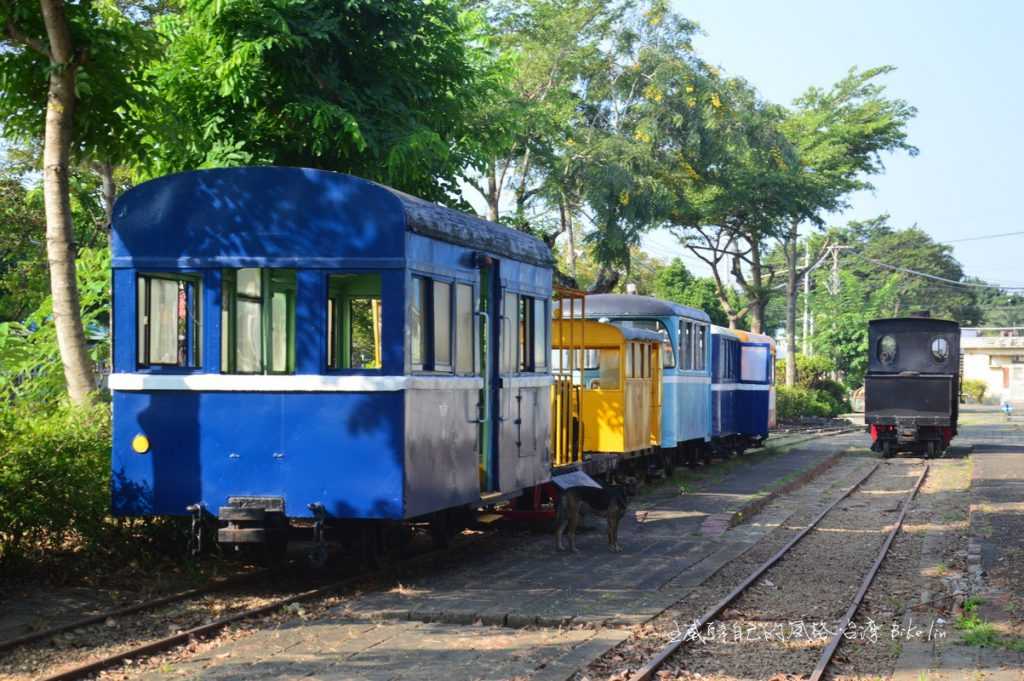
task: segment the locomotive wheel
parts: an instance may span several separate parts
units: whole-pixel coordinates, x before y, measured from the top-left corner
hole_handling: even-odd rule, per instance
[[[894,457],[896,452],[894,443],[890,441],[883,442],[882,453],[883,458],[888,459]]]
[[[929,441],[927,444],[927,448],[925,454],[926,458],[932,459],[937,457],[938,453],[938,443],[934,441]]]

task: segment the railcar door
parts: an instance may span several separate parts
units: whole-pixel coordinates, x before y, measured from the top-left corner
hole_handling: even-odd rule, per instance
[[[480,312],[479,337],[480,374],[483,379],[483,387],[480,394],[479,409],[479,429],[480,485],[482,494],[498,491],[498,425],[500,386],[500,370],[498,352],[498,338],[501,322],[499,277],[496,264],[493,269],[481,268],[478,308]]]

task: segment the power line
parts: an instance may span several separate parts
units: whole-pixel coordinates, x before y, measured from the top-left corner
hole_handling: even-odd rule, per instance
[[[940,243],[957,243],[998,238],[1013,236],[1024,235],[1024,231],[1015,231],[1015,232],[987,235],[950,240],[939,242]]]
[[[956,286],[972,288],[982,288],[1004,290],[1024,290],[1024,287],[1018,286],[1005,286],[993,284],[968,282],[957,281],[935,275],[906,268],[896,266],[856,253],[852,253],[854,256],[883,268],[923,277]]]

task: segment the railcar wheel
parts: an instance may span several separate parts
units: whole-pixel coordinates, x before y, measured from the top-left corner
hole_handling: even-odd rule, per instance
[[[675,470],[674,451],[666,451],[661,453],[662,465],[664,473],[666,479],[670,479],[673,477]]]
[[[433,547],[436,549],[447,549],[458,532],[457,524],[451,511],[447,510],[442,510],[436,512],[431,515],[430,524],[430,531]]]

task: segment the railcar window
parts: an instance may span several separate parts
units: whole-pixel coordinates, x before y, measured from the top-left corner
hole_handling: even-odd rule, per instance
[[[620,390],[620,379],[619,372],[620,366],[619,355],[620,351],[617,347],[616,348],[600,349],[598,382],[596,386],[603,390]]]
[[[547,368],[548,342],[547,336],[548,322],[547,301],[536,297],[533,301],[533,313],[532,328],[534,363],[534,369],[541,372]]]
[[[931,351],[934,358],[937,362],[944,362],[948,359],[949,351],[948,341],[942,337],[936,337],[932,340],[931,347]]]
[[[411,363],[414,369],[422,369],[425,363],[427,334],[426,305],[428,300],[427,285],[427,280],[421,277],[413,277],[410,295],[410,326],[411,348]]]
[[[879,339],[877,354],[880,361],[885,364],[894,364],[897,352],[897,344],[895,338],[889,335],[886,335]]]
[[[632,343],[625,343],[625,364],[624,371],[626,379],[634,377],[633,350],[634,348]]]
[[[675,356],[669,332],[663,322],[659,320],[654,320],[638,319],[628,320],[618,319],[616,324],[626,327],[639,328],[659,332],[663,339],[663,345],[662,356],[664,368],[674,368],[676,363]],[[682,327],[680,324],[680,338],[682,334]]]
[[[433,281],[433,313],[432,317],[433,329],[433,367],[435,371],[452,372],[451,313],[451,284],[445,282]]]
[[[501,352],[500,373],[514,373],[517,365],[516,353],[518,341],[519,317],[518,319],[519,310],[518,295],[505,292],[503,299],[503,308],[501,318],[501,337],[500,346]]]
[[[696,335],[693,368],[697,370],[704,370],[706,367],[706,357],[705,359],[708,326],[701,324],[695,326]]]
[[[168,274],[146,274],[137,276],[137,361],[139,366],[171,366],[196,368],[201,365],[200,287],[199,278]]]
[[[381,369],[382,308],[381,299],[381,278],[379,274],[342,274],[328,276],[328,292],[327,307],[328,327],[327,364],[329,369]]]
[[[294,271],[251,268],[224,271],[222,285],[222,371],[229,373],[293,373],[295,362],[295,308],[296,280]]]
[[[680,326],[680,368],[685,370],[694,369],[693,356],[693,326],[692,322],[686,321],[681,321]]]
[[[456,330],[455,338],[456,342],[456,373],[462,375],[471,375],[475,373],[475,348],[473,288],[469,284],[456,284],[455,292],[456,300],[455,304]]]
[[[769,383],[769,355],[767,347],[755,346],[740,346],[740,379],[747,382]]]

